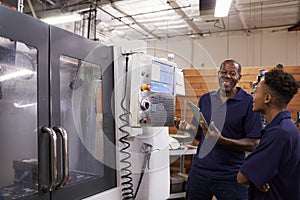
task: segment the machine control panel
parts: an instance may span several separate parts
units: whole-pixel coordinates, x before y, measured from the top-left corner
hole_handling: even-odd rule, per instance
[[[148,92],[145,94],[143,94],[141,102],[141,110],[139,114],[140,118],[140,123],[143,124],[147,124],[153,126],[173,125],[174,117],[174,97],[170,95],[156,93],[154,92]]]
[[[143,54],[136,54],[132,56],[131,69],[131,87],[130,89],[131,93],[129,98],[130,100],[130,110],[132,118],[130,120],[130,125],[134,127],[153,126],[171,126],[174,124],[175,100],[174,88],[175,82],[175,64],[167,61],[161,60],[151,56]]]

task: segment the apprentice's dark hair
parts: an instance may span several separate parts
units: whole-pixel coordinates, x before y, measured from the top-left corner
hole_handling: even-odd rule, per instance
[[[286,106],[291,100],[298,91],[299,84],[298,83],[291,74],[287,73],[282,70],[274,69],[265,73],[264,83],[268,88],[272,94],[273,95],[274,95],[276,100],[276,104],[279,106]]]

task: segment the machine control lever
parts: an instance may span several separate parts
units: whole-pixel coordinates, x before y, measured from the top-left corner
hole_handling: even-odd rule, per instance
[[[150,160],[151,154],[153,150],[153,146],[149,144],[145,143],[143,143],[142,150],[145,153],[144,158],[144,159],[142,167],[142,172],[143,174],[145,172],[146,166],[149,170],[150,168]]]
[[[134,198],[135,200],[138,193],[145,171],[147,165],[148,169],[150,169],[150,160],[151,154],[153,150],[153,146],[151,144],[143,143],[142,148],[141,146],[141,150],[144,154],[145,152],[143,164],[142,165],[141,174],[139,179],[137,188],[134,195]]]

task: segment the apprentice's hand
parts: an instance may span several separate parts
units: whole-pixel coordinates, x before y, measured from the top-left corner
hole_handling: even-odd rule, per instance
[[[174,126],[175,126],[178,131],[179,129],[179,125],[181,121],[181,118],[174,117]]]
[[[257,187],[256,185],[256,188],[262,192],[268,192],[270,188],[270,185],[267,183],[261,187]]]

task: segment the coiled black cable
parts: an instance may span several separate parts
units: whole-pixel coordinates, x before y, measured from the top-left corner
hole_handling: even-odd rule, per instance
[[[126,92],[127,82],[128,64],[129,58],[127,53],[125,56],[126,63],[125,64],[126,69],[125,70],[125,84],[124,95],[121,101],[121,107],[123,111],[123,112],[119,117],[119,118],[123,123],[123,125],[119,127],[119,129],[123,134],[123,136],[118,140],[125,146],[121,148],[120,153],[125,157],[120,160],[121,164],[124,164],[125,166],[121,168],[121,174],[122,172],[121,178],[124,182],[121,182],[122,190],[122,194],[123,200],[133,200],[134,198],[133,185],[132,180],[132,173],[130,169],[131,165],[130,161],[129,160],[131,156],[130,152],[126,150],[130,147],[130,143],[127,141],[129,136],[129,132],[125,130],[125,127],[129,127],[128,115],[129,116],[130,115],[130,111],[125,107]]]

